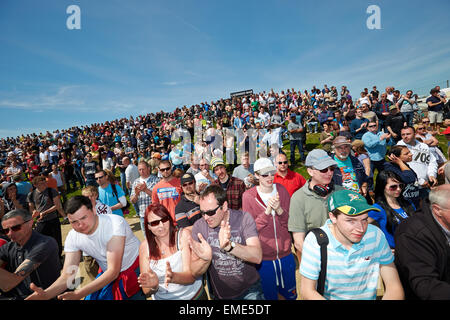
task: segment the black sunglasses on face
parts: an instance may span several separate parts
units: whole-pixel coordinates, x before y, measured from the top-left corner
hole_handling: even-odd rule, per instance
[[[14,226],[13,226],[9,228],[3,228],[3,232],[6,234],[8,234],[10,230],[16,232],[21,230],[23,224],[24,224],[29,221],[31,220],[27,220],[22,223]]]
[[[191,182],[187,182],[182,185],[184,187],[186,187],[194,184],[194,183],[192,180]]]
[[[103,176],[95,177],[95,180],[98,180],[106,176],[104,176],[103,174]]]
[[[167,216],[159,220],[155,220],[147,223],[149,224],[147,225],[154,227],[159,225],[161,221],[163,223],[164,223],[168,221],[169,221],[169,216],[168,218]]]
[[[171,170],[171,167],[168,167],[164,168],[160,168],[159,170],[163,172]]]
[[[284,164],[288,164],[288,161],[279,161],[278,164],[280,165]]]
[[[217,211],[221,206],[220,204],[218,207],[212,210],[204,211],[200,210],[201,215],[204,216],[205,214],[209,216],[211,216],[215,215]]]
[[[321,172],[322,173],[328,173],[326,172],[331,171],[333,172],[335,168],[334,166],[330,166],[332,167],[328,167],[321,170],[315,169]]]

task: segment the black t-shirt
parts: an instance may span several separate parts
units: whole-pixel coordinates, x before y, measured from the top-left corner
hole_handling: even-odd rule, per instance
[[[192,226],[198,219],[202,218],[199,205],[193,201],[188,200],[183,193],[180,201],[178,203],[175,208],[175,215],[177,226],[181,228],[186,227]]]
[[[2,296],[9,297],[13,297],[19,299],[23,299],[34,292],[29,287],[31,282],[44,289],[48,288],[59,276],[61,271],[61,264],[58,252],[58,246],[56,242],[53,238],[43,235],[33,230],[32,235],[26,244],[22,248],[16,243],[11,241],[0,247],[0,260],[7,263],[5,269],[9,272],[14,273],[19,265],[20,265],[27,259],[39,265],[36,269],[18,285],[7,293],[2,293]]]
[[[37,211],[41,212],[47,210],[54,205],[53,198],[59,195],[58,191],[52,188],[48,188],[41,192],[36,189],[28,194],[27,199],[28,203],[33,203]],[[46,215],[42,219],[42,221],[47,221],[58,218],[58,213],[55,208],[55,211]]]
[[[404,124],[406,121],[404,117],[401,113],[396,113],[398,114],[394,115],[391,114],[386,117],[386,126],[390,126],[393,132],[399,135],[399,139],[400,138],[401,130],[402,129]]]
[[[97,170],[97,162],[93,161],[89,162],[87,162],[83,163],[84,173],[85,177],[90,180],[94,180],[95,178],[95,174]]]

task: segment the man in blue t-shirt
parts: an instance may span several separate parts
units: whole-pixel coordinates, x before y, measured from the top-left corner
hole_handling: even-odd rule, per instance
[[[101,202],[111,207],[112,213],[123,217],[123,213],[122,208],[126,206],[127,200],[124,192],[122,188],[118,184],[112,185],[109,180],[108,176],[104,170],[101,170],[95,173],[95,179],[99,186],[98,189],[99,195],[98,197]]]

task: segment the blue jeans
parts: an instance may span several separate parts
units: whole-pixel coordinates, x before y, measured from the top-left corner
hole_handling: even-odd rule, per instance
[[[312,132],[317,133],[318,131],[318,122],[308,122],[307,124],[308,132],[310,133],[314,133]],[[314,130],[311,128],[314,127]]]
[[[290,161],[292,166],[295,162],[295,150],[297,146],[300,156],[300,161],[304,161],[305,157],[304,155],[302,141],[300,140],[290,140]]]
[[[406,120],[406,122],[408,126],[413,126],[414,111],[411,111],[407,112],[402,112],[402,113]]]
[[[264,296],[262,287],[261,282],[261,280],[259,280],[254,284],[246,291],[240,296],[232,299],[233,300],[264,300]]]
[[[126,177],[125,172],[120,172],[120,177],[122,188],[126,196],[127,194],[128,196],[128,189],[126,185]]]

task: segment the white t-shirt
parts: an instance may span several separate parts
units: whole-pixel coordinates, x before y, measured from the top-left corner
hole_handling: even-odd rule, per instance
[[[272,187],[272,192],[270,193],[266,193],[260,192],[258,188],[257,187],[257,191],[259,195],[263,201],[266,206],[267,206],[269,200],[276,195],[277,191],[278,190],[274,187]],[[276,214],[275,213],[275,212],[272,208],[272,215]]]
[[[112,214],[112,212],[111,207],[107,205],[102,203],[101,201],[97,200],[96,199],[96,203],[95,207],[97,215],[108,214]]]
[[[117,215],[109,214],[111,215],[98,215],[99,222],[97,228],[93,234],[87,235],[77,232],[73,229],[69,232],[65,242],[64,249],[65,252],[73,252],[82,251],[87,255],[93,257],[104,271],[107,270],[107,245],[113,236],[125,236],[125,245],[121,268],[121,272],[128,269],[135,261],[139,254],[139,247],[140,243],[138,239],[133,233],[129,225],[125,219]]]
[[[126,182],[130,184],[130,188],[131,187],[136,179],[139,178],[139,173],[138,169],[136,165],[130,163],[126,169],[125,172],[126,178]]]

